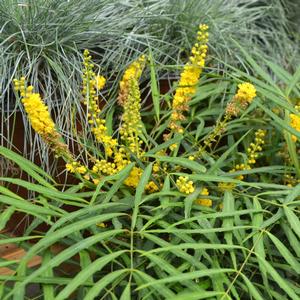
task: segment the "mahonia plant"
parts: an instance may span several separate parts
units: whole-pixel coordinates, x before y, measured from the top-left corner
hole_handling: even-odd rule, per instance
[[[121,120],[118,130],[119,137],[109,134],[104,116],[99,104],[102,90],[106,83],[105,77],[95,71],[95,66],[89,51],[84,49],[83,57],[81,98],[86,108],[88,125],[98,147],[96,154],[88,154],[89,160],[87,166],[79,161],[69,150],[61,135],[57,130],[46,105],[42,101],[40,94],[34,93],[32,85],[27,87],[25,78],[15,79],[14,84],[15,90],[19,92],[32,127],[58,156],[63,157],[66,162],[66,170],[78,175],[85,180],[98,185],[103,177],[116,174],[138,158],[145,166],[151,161],[149,157],[145,155],[145,151],[142,140],[141,95],[139,83],[143,71],[147,63],[147,57],[143,55],[129,65],[125,71],[119,85],[118,103],[122,111]],[[173,98],[169,121],[166,125],[167,131],[162,133],[165,139],[170,139],[174,135],[184,133],[183,121],[185,121],[189,108],[189,102],[195,94],[200,77],[204,67],[208,49],[208,25],[200,24],[197,39],[191,51],[191,55],[182,72]],[[209,192],[205,186],[201,191],[196,190],[196,185],[190,178],[189,169],[172,163],[163,163],[159,162],[159,156],[174,155],[180,155],[180,144],[174,143],[167,148],[156,152],[158,157],[153,163],[152,176],[144,189],[149,193],[157,192],[162,188],[164,178],[167,173],[187,171],[184,175],[178,176],[174,184],[178,191],[184,195],[188,195],[197,192],[200,197],[195,199],[195,204],[209,207],[212,206],[212,200],[208,198]],[[238,90],[226,107],[223,120],[218,121],[213,131],[206,136],[203,144],[197,154],[189,155],[188,159],[192,161],[198,160],[200,154],[206,147],[211,145],[224,131],[228,121],[235,117],[250,104],[256,95],[256,88],[250,83],[246,82],[238,85]],[[257,131],[255,142],[250,144],[248,151],[248,160],[243,164],[236,165],[230,172],[249,169],[254,164],[263,142],[264,131]],[[143,174],[143,170],[140,166],[134,165],[128,177],[124,180],[124,184],[132,189],[136,188]],[[291,115],[291,126],[296,126],[296,118]],[[225,184],[223,188],[229,188]],[[243,176],[237,178],[242,180]]]

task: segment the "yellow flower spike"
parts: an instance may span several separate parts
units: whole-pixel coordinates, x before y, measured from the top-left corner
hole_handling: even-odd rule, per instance
[[[177,186],[179,191],[186,194],[190,194],[194,192],[195,191],[195,187],[194,186],[193,181],[189,180],[187,176],[181,176],[176,180],[176,184]]]
[[[139,80],[141,76],[143,69],[145,65],[145,57],[144,55],[130,65],[126,70],[120,83],[120,91],[118,99],[118,103],[123,107],[122,123],[120,128],[120,132],[121,138],[125,143],[129,150],[135,154],[139,157],[142,153],[140,147],[142,142],[139,138],[140,133],[142,128],[140,111],[141,107],[141,95],[139,87]]]
[[[229,171],[229,173],[232,173],[237,171],[250,170],[252,167],[256,162],[256,158],[258,158],[260,153],[262,150],[262,145],[264,145],[264,139],[266,134],[265,130],[260,129],[255,132],[255,137],[254,142],[250,143],[249,147],[247,149],[247,158],[245,163],[243,164],[236,164],[234,168]],[[219,188],[223,191],[228,190],[232,190],[236,185],[233,183],[222,183],[222,182],[218,184]],[[240,175],[235,178],[235,179],[242,180],[244,179],[244,175]]]
[[[290,114],[290,126],[296,130],[300,132],[300,116],[295,114]],[[292,135],[292,140],[295,142],[297,142],[298,139],[297,138],[295,135]]]
[[[21,96],[21,101],[27,114],[29,120],[32,127],[41,137],[55,153],[55,155],[59,156],[63,156],[66,160],[72,159],[72,154],[70,153],[66,144],[62,142],[62,138],[58,131],[56,130],[54,121],[52,119],[47,107],[42,100],[39,93],[34,93],[34,88],[31,86],[26,87],[26,82],[25,77],[21,77],[21,80],[14,79],[14,85],[15,91],[19,92]]]
[[[116,146],[117,146],[117,141],[110,136],[107,132],[107,129],[105,125],[105,121],[100,116],[101,111],[97,104],[98,97],[97,94],[97,90],[101,90],[104,86],[107,80],[101,75],[96,75],[93,69],[94,65],[92,62],[91,57],[88,50],[84,50],[83,73],[82,77],[83,85],[82,93],[84,100],[84,104],[88,106],[89,113],[88,114],[88,122],[92,128],[91,130],[94,135],[97,142],[102,143],[104,147],[105,152],[108,157],[112,156]]]
[[[203,68],[205,64],[205,60],[207,52],[208,34],[206,31],[208,30],[208,26],[204,24],[200,24],[196,42],[191,51],[191,56],[189,57],[189,61],[184,67],[184,69],[180,76],[180,79],[173,99],[172,106],[172,112],[169,127],[173,132],[183,133],[183,129],[180,123],[185,119],[184,112],[189,110],[189,106],[188,104],[191,98],[196,92],[196,86],[199,80]]]

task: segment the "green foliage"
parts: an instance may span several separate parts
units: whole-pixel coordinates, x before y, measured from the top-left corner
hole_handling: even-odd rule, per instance
[[[193,98],[188,118],[183,124],[185,129],[184,133],[175,135],[171,140],[163,141],[162,137],[167,127],[169,113],[168,104],[171,94],[159,95],[155,83],[155,70],[152,68],[151,83],[154,103],[141,114],[144,124],[142,137],[145,142],[147,162],[134,157],[135,163],[144,171],[136,189],[128,188],[123,182],[130,174],[133,164],[129,165],[119,173],[105,177],[96,186],[81,178],[78,184],[67,185],[62,189],[47,173],[20,156],[5,148],[0,147],[0,155],[10,160],[31,177],[31,183],[21,179],[9,178],[0,178],[7,186],[0,189],[1,214],[0,223],[2,229],[15,211],[22,212],[33,219],[22,238],[14,238],[2,233],[0,244],[14,242],[27,249],[27,255],[19,262],[13,261],[6,264],[17,270],[14,276],[0,276],[3,288],[2,299],[26,299],[26,286],[36,284],[41,287],[35,299],[167,299],[171,298],[178,299],[299,299],[300,258],[299,205],[300,188],[297,146],[291,135],[300,138],[300,132],[290,126],[289,113],[299,114],[295,108],[300,95],[299,68],[292,75],[278,65],[266,60],[269,72],[243,49],[239,48],[244,56],[244,71],[228,65],[227,77],[205,75],[201,80],[197,93]],[[205,152],[193,161],[187,158],[195,154],[212,130],[216,120],[220,119],[228,102],[235,95],[236,83],[241,81],[251,81],[257,89],[257,97],[240,116],[229,121],[220,138],[207,147]],[[264,147],[254,168],[228,172],[237,165],[247,161],[247,149],[254,138],[254,131],[262,128],[267,130]],[[162,185],[159,191],[150,194],[144,191],[146,186],[154,177],[154,160],[159,161],[164,172]],[[188,176],[195,185],[195,190],[190,196],[179,192],[175,182],[178,176]],[[10,184],[28,189],[35,195],[32,199],[26,199],[13,193]],[[204,198],[203,187],[208,188],[212,206],[208,207],[197,203],[198,198]],[[30,268],[26,265],[36,254],[43,257],[40,267]],[[49,228],[46,232],[40,232],[38,226],[42,223],[48,224]],[[233,184],[224,191],[219,187],[219,183]],[[55,245],[60,245],[62,249],[57,255],[52,250]],[[178,148],[171,152],[167,149],[177,142]],[[73,212],[68,211],[66,205],[76,208]],[[166,150],[168,155],[161,155],[160,150]],[[9,281],[14,283],[13,287],[5,283]]]

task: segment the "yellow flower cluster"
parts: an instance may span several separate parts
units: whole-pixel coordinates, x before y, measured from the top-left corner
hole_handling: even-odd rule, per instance
[[[176,184],[177,186],[179,191],[186,194],[190,194],[194,192],[195,191],[195,187],[194,186],[193,181],[189,180],[187,176],[181,176],[176,180]]]
[[[265,142],[264,139],[266,134],[265,130],[260,129],[255,132],[255,138],[254,142],[250,143],[249,147],[247,149],[247,158],[245,163],[243,164],[236,164],[234,168],[229,171],[229,173],[233,173],[237,171],[249,170],[252,169],[252,164],[253,166],[256,162],[257,157],[258,158],[259,154],[262,150],[262,144],[263,146]],[[218,185],[221,190],[230,190],[234,188],[236,184],[232,183],[225,183],[223,182]],[[244,180],[244,175],[240,175],[235,178],[239,180]]]
[[[125,72],[121,82],[120,83],[120,92],[118,100],[120,105],[123,107],[122,123],[120,128],[120,132],[121,138],[125,143],[129,150],[135,154],[139,157],[141,153],[140,152],[140,146],[142,143],[139,138],[141,131],[142,126],[141,121],[140,111],[141,107],[141,96],[138,82],[145,64],[145,57],[143,54],[138,60],[134,62],[129,66]]]
[[[101,173],[107,175],[112,175],[116,173],[117,173],[116,164],[114,163],[108,162],[107,160],[101,159],[103,160],[97,160],[92,169],[93,172],[96,173]]]
[[[56,155],[63,156],[67,159],[71,159],[72,156],[68,150],[67,145],[62,142],[62,138],[55,128],[55,124],[52,119],[47,106],[43,102],[39,93],[33,93],[33,86],[26,87],[26,82],[25,77],[21,77],[20,80],[14,78],[14,89],[19,92],[22,98],[21,101],[23,104],[26,112],[30,121],[32,127],[51,148],[55,151]]]
[[[208,207],[211,207],[212,205],[212,200],[207,198],[202,199],[202,198],[195,200],[195,202],[196,204]],[[207,188],[203,188],[200,194],[202,196],[208,196],[209,194],[209,192]]]
[[[106,81],[105,77],[101,76],[102,75],[97,75],[95,78],[95,82],[94,87],[99,90],[102,90],[105,85]]]
[[[105,125],[105,120],[100,117],[101,111],[97,103],[98,101],[97,90],[101,90],[104,86],[106,82],[105,77],[98,75],[96,76],[95,72],[93,71],[94,65],[91,60],[90,54],[88,50],[84,50],[84,59],[83,66],[84,66],[82,78],[83,80],[83,85],[82,94],[84,98],[84,104],[88,106],[89,113],[88,116],[89,120],[88,121],[92,127],[92,131],[97,141],[102,143],[104,147],[106,155],[110,157],[113,153],[115,148],[117,145],[117,140],[112,138],[111,136],[107,134],[107,129]]]
[[[290,126],[296,130],[300,132],[300,116],[295,114],[290,114]],[[297,137],[294,135],[292,135],[292,139],[295,143],[297,141]]]
[[[245,82],[238,85],[238,90],[234,97],[233,98],[227,105],[225,112],[227,117],[231,118],[232,116],[236,116],[240,113],[240,109],[245,109],[253,100],[256,96],[256,91],[255,87],[251,83]]]
[[[81,165],[80,163],[73,161],[72,163],[68,163],[66,164],[66,168],[69,172],[74,173],[84,174],[88,171],[86,167]]]
[[[151,181],[146,185],[145,190],[149,193],[153,193],[159,190],[159,188],[155,182],[153,181]]]
[[[251,103],[252,101],[256,96],[256,90],[254,86],[250,83],[246,82],[238,85],[238,91],[235,96],[236,100],[240,102],[241,103],[243,103],[248,102],[246,103]]]
[[[141,168],[135,167],[134,166],[129,175],[124,182],[124,184],[130,187],[135,188],[136,188],[141,178],[143,172]]]
[[[285,174],[284,177],[284,184],[288,186],[289,187],[293,187],[300,183],[300,179],[295,178],[293,175],[289,174]]]
[[[47,139],[58,136],[58,133],[56,132],[55,125],[51,117],[47,107],[43,102],[39,93],[33,93],[33,86],[29,86],[25,89],[25,79],[23,76],[20,80],[14,79],[14,86],[16,91],[20,91],[21,96],[23,97],[22,100],[25,110],[28,115],[29,119],[34,130],[44,138]]]
[[[131,64],[129,66],[125,71],[122,79],[120,82],[120,93],[119,97],[125,96],[125,99],[118,99],[120,103],[121,106],[122,104],[122,100],[127,101],[127,94],[130,87],[130,83],[133,79],[137,81],[139,80],[142,74],[145,65],[146,59],[145,54],[140,57],[135,61]],[[126,94],[124,96],[123,92],[124,93]]]
[[[207,32],[208,26],[204,24],[200,24],[197,39],[197,41],[191,51],[192,53],[189,59],[189,62],[184,66],[184,70],[181,74],[179,82],[174,97],[172,105],[172,111],[171,120],[169,125],[170,129],[176,132],[183,133],[183,129],[180,124],[185,118],[182,112],[190,110],[188,104],[191,98],[196,92],[196,86],[198,82],[203,68],[205,64],[205,59],[207,54],[208,46],[207,46],[209,34]]]
[[[248,165],[251,165],[256,163],[256,159],[258,156],[260,151],[262,151],[262,145],[264,145],[264,139],[267,131],[260,129],[259,130],[255,132],[255,142],[250,144],[249,148],[247,150],[248,161],[247,162]]]

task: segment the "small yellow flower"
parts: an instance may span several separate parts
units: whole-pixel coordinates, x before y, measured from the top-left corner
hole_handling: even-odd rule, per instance
[[[241,103],[245,103],[246,102],[251,103],[256,96],[256,91],[255,87],[251,83],[245,82],[238,85],[238,90],[235,96],[235,99]]]
[[[177,144],[173,144],[169,146],[169,148],[171,151],[175,151],[173,150],[177,149],[178,145]]]
[[[296,130],[300,132],[300,116],[295,114],[290,114],[290,126]],[[297,141],[297,137],[294,135],[292,135],[292,139],[295,143]]]
[[[68,163],[66,164],[66,168],[68,172],[75,173],[84,174],[89,170],[86,167],[81,165],[80,163],[74,161],[70,163]],[[88,180],[89,178],[88,174],[87,176],[86,174],[87,178]]]
[[[195,191],[195,187],[194,186],[193,181],[189,180],[187,176],[181,176],[176,180],[176,184],[177,186],[179,191],[186,194],[190,194],[194,192]]]
[[[196,202],[196,204],[208,207],[211,207],[212,205],[212,200],[210,199],[198,199],[194,202]],[[209,194],[209,192],[207,188],[203,188],[200,194],[200,195],[204,196],[208,196]]]
[[[96,89],[100,90],[103,89],[104,85],[105,85],[106,81],[105,77],[100,75],[97,75],[95,78],[95,85],[94,85]]]
[[[130,187],[135,188],[136,188],[141,178],[143,172],[141,168],[135,167],[134,166],[129,175],[124,182],[124,184]]]
[[[154,181],[151,181],[146,185],[145,190],[149,193],[153,193],[159,190],[159,188]]]
[[[93,179],[93,183],[96,185],[98,185],[100,182],[100,180],[98,179]]]

